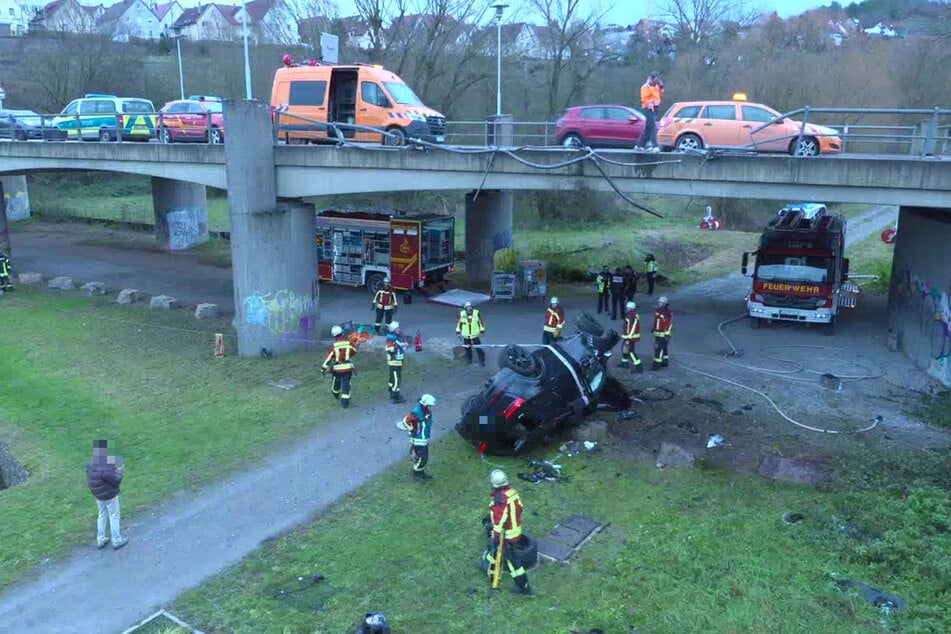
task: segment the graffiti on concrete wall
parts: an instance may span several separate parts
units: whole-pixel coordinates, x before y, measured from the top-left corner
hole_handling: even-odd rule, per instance
[[[272,334],[289,335],[304,335],[317,328],[317,302],[314,296],[301,294],[286,289],[263,294],[255,292],[244,300],[245,318],[248,324],[266,327]]]
[[[203,211],[196,208],[186,208],[168,212],[166,215],[169,234],[169,249],[174,250],[182,250],[190,248],[206,241],[208,234],[206,215]]]
[[[26,191],[21,190],[11,192],[7,191],[4,192],[4,202],[6,214],[9,221],[27,220],[30,216],[30,210],[29,199]]]
[[[943,288],[933,284],[908,271],[904,271],[899,278],[896,290],[899,310],[912,318],[919,328],[920,341],[929,347],[929,360],[928,374],[946,385],[951,385],[951,298],[951,278]]]

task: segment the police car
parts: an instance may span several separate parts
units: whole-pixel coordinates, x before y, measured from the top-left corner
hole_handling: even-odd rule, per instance
[[[470,397],[462,406],[462,418],[455,428],[461,435],[486,453],[500,455],[517,455],[533,445],[581,423],[585,416],[599,409],[624,410],[631,406],[630,396],[620,383],[607,373],[606,361],[610,351],[619,341],[619,334],[613,330],[606,332],[592,316],[583,313],[576,322],[577,333],[547,346],[510,345],[504,349],[499,359],[500,370],[486,384],[481,392]]]
[[[67,133],[67,138],[73,140],[97,140],[105,142],[116,141],[120,134],[122,140],[147,141],[156,136],[157,116],[153,103],[148,99],[119,97],[114,95],[90,93],[79,99],[74,100],[56,117],[52,121],[52,125]]]

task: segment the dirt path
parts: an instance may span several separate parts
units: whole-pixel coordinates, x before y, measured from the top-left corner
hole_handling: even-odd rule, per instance
[[[0,595],[0,630],[14,632],[118,632],[253,551],[264,541],[303,523],[364,482],[406,457],[406,440],[391,423],[403,414],[403,407],[358,403],[346,414],[335,412],[333,423],[294,444],[294,449],[272,456],[247,471],[201,491],[184,493],[135,518],[126,528],[132,542],[124,551],[97,551],[93,546],[94,505],[89,501],[90,545],[65,561],[49,564],[37,578]],[[672,356],[679,363],[678,352],[688,350],[711,355],[723,353],[726,343],[716,335],[716,323],[741,313],[749,279],[736,274],[670,293],[678,317]],[[928,382],[900,355],[886,352],[881,340],[882,305],[854,313],[833,344],[862,352],[884,368],[888,384],[921,390]],[[857,394],[867,396],[867,408],[855,415],[884,412],[886,419],[875,433],[897,433],[904,429],[921,431],[920,424],[901,419],[898,405],[869,397],[879,388],[870,385],[817,399],[807,394],[803,400],[813,402],[810,416],[823,417],[825,407],[854,409]],[[538,338],[541,318],[541,303],[486,306],[490,342]],[[446,374],[442,385],[430,386],[439,399],[435,436],[448,434],[466,392],[455,386],[477,385],[465,367]],[[752,353],[771,342],[811,345],[816,337],[809,329],[730,331],[732,337]],[[665,384],[689,391],[694,383],[721,399],[733,393],[692,376],[673,363],[669,372],[645,374],[640,385]],[[850,228],[850,242],[857,241],[893,222],[895,210],[873,209],[855,219]],[[421,302],[407,308],[407,314],[450,334],[453,310]],[[338,295],[336,311],[364,310],[367,299],[362,293],[345,292]],[[133,254],[138,265],[120,254],[90,266],[112,267],[121,278],[121,268],[141,265],[140,254]],[[441,464],[437,445],[432,468],[436,477],[450,477],[449,465]],[[59,258],[69,258],[71,271],[89,255],[84,250],[77,254],[59,253]],[[772,428],[798,434],[764,410]],[[741,420],[729,428],[712,428],[728,436],[749,422]],[[643,315],[650,315],[653,300],[638,296]],[[135,487],[135,464],[127,470],[128,487]],[[37,262],[35,269],[51,273],[56,265]],[[571,302],[566,307],[572,315],[585,306]],[[648,355],[649,337],[641,346],[641,355]],[[686,404],[697,420],[697,406]],[[752,397],[742,396],[740,402],[752,402]],[[476,371],[488,376],[490,368]]]

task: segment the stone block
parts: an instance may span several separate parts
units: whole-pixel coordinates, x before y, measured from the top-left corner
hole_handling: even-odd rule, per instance
[[[164,295],[151,297],[150,308],[170,309],[178,307],[178,300],[172,297]]]
[[[579,531],[571,527],[559,523],[550,533],[548,537],[574,548],[581,544],[587,536],[587,533]]]
[[[35,272],[25,272],[18,275],[18,280],[21,285],[25,285],[41,283],[43,280],[42,274]]]
[[[607,442],[609,439],[608,425],[606,421],[596,419],[587,421],[576,428],[572,433],[573,438],[580,441]]]
[[[119,304],[132,304],[143,300],[144,298],[143,294],[139,291],[134,289],[123,289],[118,295],[116,301]]]
[[[81,287],[82,293],[87,296],[104,295],[106,292],[105,285],[100,282],[88,282]]]
[[[537,540],[539,556],[547,558],[551,560],[562,562],[566,562],[574,552],[573,548],[563,543],[545,537],[541,537]]]
[[[759,468],[760,475],[771,479],[794,483],[817,484],[823,481],[826,477],[826,469],[825,464],[818,460],[799,457],[795,458],[789,458],[772,455],[768,455],[762,461]]]
[[[73,279],[65,276],[59,276],[51,279],[48,284],[48,288],[52,289],[67,290],[75,290],[75,285]]]
[[[663,442],[658,453],[656,460],[656,468],[675,467],[692,467],[695,461],[695,457],[693,453],[673,443]]]
[[[209,303],[199,303],[195,310],[195,318],[200,320],[209,319],[216,319],[221,316],[221,312],[217,304]]]
[[[603,528],[603,524],[585,515],[573,515],[566,520],[563,524],[585,534],[589,534]]]

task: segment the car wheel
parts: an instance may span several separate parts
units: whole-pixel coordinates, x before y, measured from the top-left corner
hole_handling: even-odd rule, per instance
[[[569,133],[562,139],[561,144],[563,147],[570,148],[581,148],[585,145],[583,140],[581,136],[575,133]]]
[[[702,139],[698,136],[691,133],[687,133],[678,138],[675,146],[677,150],[682,152],[687,151],[702,150],[704,146]]]
[[[159,138],[159,142],[164,144],[168,144],[174,142],[170,132],[169,128],[164,128],[160,131]]]
[[[27,139],[26,132],[22,130],[17,130],[14,134],[14,140],[19,141],[26,141]]]
[[[373,273],[367,277],[366,285],[371,294],[375,296],[377,292],[383,289],[385,276],[381,273]]]
[[[820,155],[820,149],[818,140],[814,137],[809,136],[805,136],[800,139],[793,139],[789,151],[791,155],[800,157],[807,156],[811,157]]]
[[[112,134],[108,130],[102,129],[99,133],[99,142],[111,142],[113,139]]]
[[[218,144],[222,143],[223,137],[220,128],[212,128],[209,139],[209,143],[214,144]]]
[[[833,316],[829,323],[823,326],[823,334],[827,336],[833,336],[835,333],[836,320]]]
[[[392,127],[385,130],[391,135],[384,135],[383,139],[384,141],[384,145],[396,147],[402,146],[406,144],[406,135],[404,129],[397,127]]]
[[[499,358],[499,367],[509,369],[522,376],[530,377],[537,376],[540,372],[541,366],[537,358],[533,355],[526,348],[512,343],[505,348]]]
[[[584,310],[576,319],[576,327],[582,332],[597,337],[601,337],[605,333],[603,326],[598,322],[596,318]]]
[[[750,327],[753,329],[757,329],[761,328],[762,324],[762,320],[758,318],[752,317],[750,317]]]

